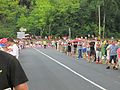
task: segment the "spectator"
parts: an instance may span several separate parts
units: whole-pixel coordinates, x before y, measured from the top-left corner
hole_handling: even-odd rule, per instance
[[[108,66],[107,65],[106,69],[110,69],[111,63],[112,65],[112,61],[113,59],[114,63],[113,69],[117,70],[119,68],[116,67],[117,63],[116,58],[117,60],[117,51],[118,47],[119,46],[115,45],[115,41],[112,41],[112,45],[108,48],[106,48],[110,50],[110,58]]]
[[[78,42],[78,59],[79,59],[83,58],[82,53],[82,48],[83,50],[82,46],[82,43],[80,42]]]
[[[92,62],[96,61],[96,56],[95,47],[95,43],[96,42],[92,41],[89,43],[90,47],[90,57],[92,60]]]
[[[101,59],[101,45],[99,40],[96,45],[96,63],[100,63]]]
[[[19,49],[17,45],[12,38],[8,38],[7,40],[9,41],[6,43],[10,45],[10,47],[7,47],[10,49],[9,53],[14,56],[18,59],[19,55]]]
[[[89,63],[90,61],[90,46],[88,41],[87,44],[87,51],[86,49],[87,53],[87,59]]]
[[[117,51],[118,63],[119,69],[120,67],[120,46],[117,50]]]
[[[20,64],[17,59],[13,56],[5,52],[0,50],[0,90],[13,90],[14,87],[14,90],[28,90],[28,87],[26,82],[28,81],[28,80]]]
[[[44,40],[43,42],[44,48],[45,50],[47,46],[47,42]]]
[[[67,48],[67,55],[70,56],[71,56],[71,43],[69,41]]]

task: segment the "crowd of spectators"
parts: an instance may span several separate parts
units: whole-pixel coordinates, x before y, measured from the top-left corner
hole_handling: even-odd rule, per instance
[[[42,47],[46,49],[48,47],[54,48],[58,51],[63,52],[61,53],[66,53],[66,55],[70,56],[79,60],[83,59],[87,61],[88,62],[95,62],[97,64],[107,64],[107,65],[106,69],[110,69],[111,67],[116,70],[120,67],[120,40],[112,40],[114,39],[106,40],[98,40],[97,38],[93,39],[81,38],[71,39],[73,40],[67,39],[50,39],[52,40],[44,39],[25,39],[17,40],[10,38],[2,38],[4,39],[0,39],[0,49],[7,52],[11,54],[17,58],[19,57],[19,53],[21,52],[21,49],[25,48],[38,47]]]

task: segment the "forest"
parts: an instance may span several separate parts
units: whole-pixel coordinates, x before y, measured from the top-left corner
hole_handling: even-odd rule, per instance
[[[54,36],[58,37],[68,36],[69,34],[69,30],[71,30],[71,37],[73,38],[83,36],[83,37],[88,35],[88,34],[92,35],[99,36],[102,38],[112,38],[110,37],[120,38],[120,0],[0,0],[0,38],[7,37],[16,37],[16,33],[19,32],[19,31],[21,27],[26,28],[26,33],[29,33],[30,35],[43,36]]]

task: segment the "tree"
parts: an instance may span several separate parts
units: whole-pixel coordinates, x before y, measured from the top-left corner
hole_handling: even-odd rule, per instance
[[[15,36],[14,34],[16,34],[14,32],[16,28],[15,26],[16,24],[16,16],[18,12],[17,9],[18,11],[18,1],[17,0],[13,1],[14,0],[9,0],[9,2],[6,0],[0,0],[0,30],[1,34],[0,37],[4,37]]]
[[[71,28],[72,36],[72,38],[75,38],[77,36],[84,36],[88,34],[93,34],[94,32],[97,37],[98,35],[98,29],[99,25],[98,21],[99,21],[98,7],[100,4],[101,11],[100,9],[101,15],[100,13],[101,22],[100,20],[101,26],[101,33],[103,33],[103,37],[106,36],[106,38],[109,37],[113,36],[120,37],[120,33],[119,35],[120,29],[120,22],[119,18],[120,14],[120,1],[118,0],[8,0],[0,0],[0,29],[1,35],[0,37],[3,37],[15,36],[15,32],[17,32],[21,26],[27,29],[27,33],[31,33],[30,34],[47,36],[50,35],[65,36],[69,34],[69,28]],[[7,35],[9,36],[6,36],[5,32],[12,33]]]

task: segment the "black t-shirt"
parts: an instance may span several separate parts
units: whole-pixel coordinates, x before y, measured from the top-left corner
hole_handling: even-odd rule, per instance
[[[90,47],[90,50],[94,50],[94,48],[95,42],[91,42],[89,43]]]
[[[77,48],[77,44],[75,42],[74,47],[75,48]]]
[[[68,52],[71,52],[71,43],[68,43],[68,47],[66,48],[68,48]]]
[[[11,88],[23,83],[28,81],[27,77],[26,77],[25,73],[22,68],[18,60],[13,56],[7,53],[0,50],[0,90],[3,90],[11,87]]]

